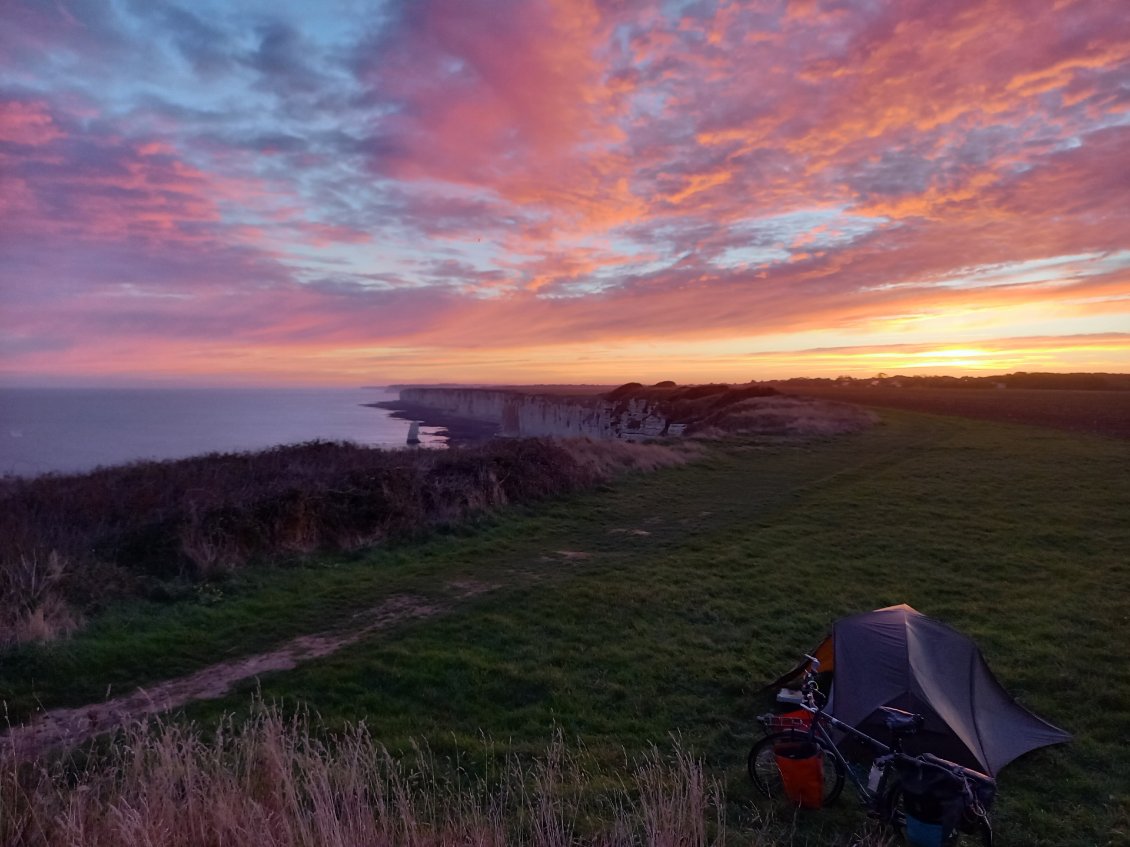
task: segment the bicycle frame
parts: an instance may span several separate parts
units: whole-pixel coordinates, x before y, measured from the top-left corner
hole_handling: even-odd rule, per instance
[[[772,796],[755,771],[755,755],[767,739],[806,737],[834,761],[838,775],[832,798],[838,793],[844,779],[850,781],[868,815],[899,830],[908,818],[902,804],[908,771],[900,764],[904,762],[945,772],[959,780],[963,796],[959,822],[953,825],[968,833],[979,832],[986,845],[992,845],[992,829],[987,810],[995,791],[995,779],[985,774],[928,753],[911,755],[903,751],[903,738],[918,731],[924,723],[923,716],[892,708],[882,708],[893,738],[889,745],[824,711],[826,703],[817,686],[814,673],[810,668],[806,673],[801,698],[777,696],[780,701],[790,703],[811,715],[806,727],[772,726],[774,715],[760,716],[768,737],[755,744],[749,759],[750,776],[766,796]],[[875,753],[869,774],[863,775],[849,761],[832,734],[833,729],[842,734],[840,740],[851,737],[863,743]],[[816,659],[809,657],[817,668]]]
[[[894,747],[890,746],[825,712],[823,706],[813,706],[801,702],[799,706],[814,716],[808,734],[821,742],[822,749],[833,754],[842,767],[845,774],[866,806],[873,807],[880,796],[878,791],[871,789],[865,781],[860,778],[828,731],[826,724],[850,734],[872,747],[877,753],[876,760],[902,752]]]
[[[806,735],[815,740],[821,748],[836,759],[847,780],[851,782],[865,808],[882,816],[891,811],[882,808],[888,782],[888,772],[895,759],[908,760],[947,772],[964,780],[966,795],[973,796],[968,783],[996,783],[991,777],[974,770],[927,753],[915,756],[903,752],[900,735],[895,730],[893,743],[889,745],[825,712],[825,703],[817,699],[819,692],[812,677],[807,676],[804,688],[804,699],[796,705],[813,716]],[[872,785],[872,773],[865,781],[852,766],[829,731],[830,726],[863,742],[876,752],[872,767],[879,766],[878,781]]]

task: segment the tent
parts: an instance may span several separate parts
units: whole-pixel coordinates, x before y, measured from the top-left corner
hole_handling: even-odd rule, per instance
[[[925,716],[924,730],[904,742],[907,753],[929,752],[994,776],[1008,763],[1032,749],[1071,740],[1071,736],[1018,704],[996,681],[975,643],[962,633],[903,604],[836,620],[831,633],[813,654],[820,662],[820,673],[830,672],[831,682],[827,713],[885,742],[889,736],[878,709],[888,705]],[[810,663],[806,662],[774,683],[775,688],[797,677]]]

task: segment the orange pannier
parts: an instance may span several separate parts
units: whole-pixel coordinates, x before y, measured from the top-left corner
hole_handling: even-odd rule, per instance
[[[802,808],[817,809],[822,806],[824,794],[824,777],[823,754],[817,744],[807,740],[784,741],[774,747],[774,754],[785,794],[791,802]]]

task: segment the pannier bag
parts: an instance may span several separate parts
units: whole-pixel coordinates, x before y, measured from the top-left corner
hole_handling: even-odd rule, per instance
[[[798,740],[777,744],[774,749],[776,763],[781,776],[782,786],[786,796],[794,804],[806,809],[817,809],[822,806],[824,793],[824,778],[823,755],[818,745],[810,741]]]
[[[991,786],[967,786],[965,780],[948,771],[914,762],[899,760],[895,764],[906,820],[906,841],[909,847],[940,847],[950,843],[958,830],[971,831],[977,820],[976,804],[986,811],[993,800]],[[979,793],[975,796],[969,789]]]

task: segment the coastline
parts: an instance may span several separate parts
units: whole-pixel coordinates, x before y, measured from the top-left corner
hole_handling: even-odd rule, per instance
[[[496,436],[499,430],[499,424],[477,419],[462,417],[431,407],[395,400],[362,404],[368,406],[382,409],[390,412],[390,417],[411,421],[419,421],[421,425],[440,428],[440,434],[445,436],[449,446],[458,446],[482,443]]]

